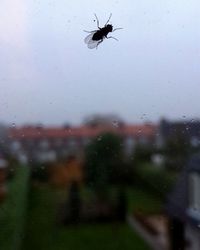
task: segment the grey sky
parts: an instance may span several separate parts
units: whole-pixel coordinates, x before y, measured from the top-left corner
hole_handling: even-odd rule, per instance
[[[78,123],[87,115],[94,113],[113,113],[118,114],[128,122],[139,122],[143,118],[154,121],[164,116],[170,118],[181,118],[185,116],[189,118],[200,118],[200,2],[196,0],[167,0],[163,1],[151,0],[136,1],[128,0],[117,0],[113,1],[99,0],[88,1],[66,0],[53,1],[41,0],[1,0],[0,9],[0,121],[11,123],[41,122],[48,124],[60,124],[66,122]],[[89,50],[82,40],[87,35],[82,29],[91,30],[96,29],[93,13],[98,15],[101,25],[105,23],[111,11],[113,15],[111,21],[114,27],[123,27],[123,30],[116,31],[113,35],[118,38],[119,42],[111,39],[103,42],[97,50]]]

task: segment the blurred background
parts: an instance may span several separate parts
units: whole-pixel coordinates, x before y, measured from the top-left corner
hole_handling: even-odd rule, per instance
[[[199,10],[200,4],[197,0],[167,1],[163,2],[149,1],[136,2],[128,0],[95,1],[39,0],[3,0],[0,4],[0,164],[0,250],[19,250],[36,249],[40,250],[85,249],[133,249],[200,250],[200,112],[199,108],[200,78],[199,61],[200,51]],[[112,34],[120,41],[105,39],[98,48],[91,51],[83,41],[87,34],[82,30],[97,30],[97,24],[94,13],[99,17],[100,27],[104,26],[111,12],[112,16],[110,22],[114,28],[124,28]]]

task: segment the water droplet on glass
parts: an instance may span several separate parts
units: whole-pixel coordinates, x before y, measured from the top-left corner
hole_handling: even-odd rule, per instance
[[[102,136],[100,136],[96,139],[99,141],[103,140],[102,139]]]
[[[15,128],[16,126],[16,124],[14,123],[12,123],[12,128]]]
[[[112,123],[114,127],[118,127],[119,125],[120,124],[116,121],[113,121]]]
[[[140,118],[141,120],[145,119],[146,115],[145,113],[143,114],[142,114]]]

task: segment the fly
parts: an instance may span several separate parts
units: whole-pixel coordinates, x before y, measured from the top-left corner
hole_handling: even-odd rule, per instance
[[[102,43],[105,38],[109,39],[111,38],[117,41],[119,40],[112,36],[108,36],[109,33],[123,28],[117,28],[113,29],[113,27],[109,22],[111,18],[112,14],[110,14],[109,18],[103,28],[100,28],[99,23],[99,21],[96,15],[97,14],[94,14],[97,21],[97,25],[98,29],[97,30],[89,31],[85,31],[84,29],[85,32],[90,33],[84,40],[85,43],[87,44],[88,48],[92,49],[96,48],[97,49],[100,43]]]

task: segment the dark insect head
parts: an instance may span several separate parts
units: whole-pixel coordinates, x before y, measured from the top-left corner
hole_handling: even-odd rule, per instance
[[[113,30],[113,26],[111,24],[107,24],[109,25],[106,25],[107,30],[110,32],[114,31]]]

